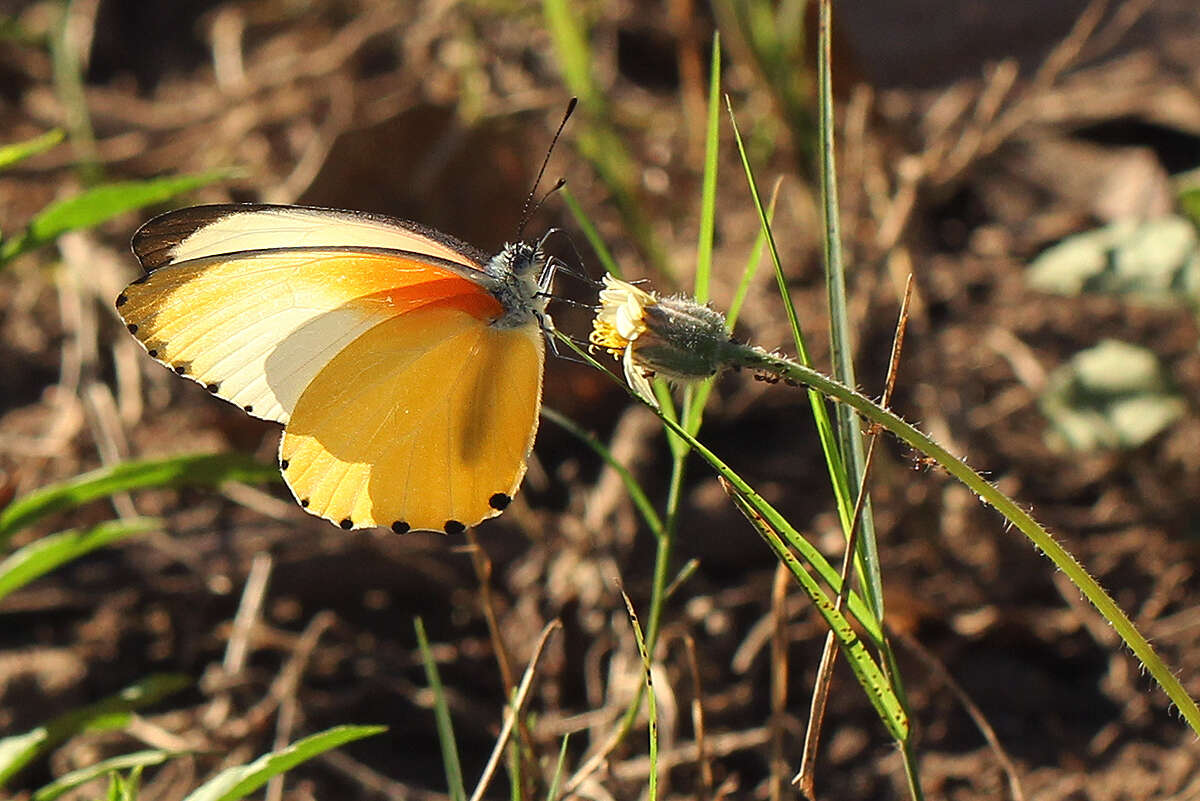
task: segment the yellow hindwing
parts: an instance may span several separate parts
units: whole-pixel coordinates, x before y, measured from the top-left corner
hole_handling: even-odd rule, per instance
[[[509,503],[524,475],[538,420],[544,347],[537,324],[501,329],[453,304],[434,304],[395,316],[362,333],[332,358],[303,390],[291,414],[279,449],[282,472],[295,497],[307,510],[347,528],[390,526],[394,531],[435,530],[456,533],[498,513]]]

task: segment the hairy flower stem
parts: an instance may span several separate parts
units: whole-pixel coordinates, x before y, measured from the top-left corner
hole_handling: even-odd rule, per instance
[[[1174,703],[1193,731],[1200,735],[1200,708],[1115,601],[1069,552],[1064,549],[1029,513],[958,458],[921,431],[860,393],[810,368],[757,347],[731,341],[722,348],[721,359],[726,366],[745,368],[794,384],[807,386],[836,401],[854,408],[867,420],[887,430],[903,442],[936,462],[941,468],[964,484],[983,501],[992,506],[1017,528],[1065,574],[1108,621]]]

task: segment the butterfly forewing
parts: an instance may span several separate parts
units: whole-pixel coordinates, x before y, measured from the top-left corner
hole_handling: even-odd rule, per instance
[[[304,391],[285,430],[279,454],[284,477],[301,506],[346,528],[386,525],[399,532],[417,529],[455,532],[501,512],[522,480],[536,429],[540,402],[543,344],[537,324],[507,330],[481,324],[468,313],[448,305],[433,305],[393,318],[363,334],[332,359]]]
[[[483,287],[460,276],[450,264],[441,265],[397,252],[352,252],[316,249],[267,251],[191,260],[162,267],[128,288],[118,299],[118,309],[130,329],[156,359],[200,383],[219,396],[264,419],[286,422],[303,389],[329,360],[362,333],[389,318],[425,304],[454,297],[467,304],[480,316],[499,315],[501,307]]]

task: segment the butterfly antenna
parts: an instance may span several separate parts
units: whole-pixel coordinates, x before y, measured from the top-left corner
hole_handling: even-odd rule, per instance
[[[517,240],[521,239],[526,226],[532,216],[550,194],[556,191],[566,182],[562,180],[534,206],[534,200],[538,187],[546,169],[555,146],[568,121],[576,107],[578,98],[573,96],[569,101],[566,110],[555,134],[549,146],[532,188],[524,204],[520,223],[517,230]]]

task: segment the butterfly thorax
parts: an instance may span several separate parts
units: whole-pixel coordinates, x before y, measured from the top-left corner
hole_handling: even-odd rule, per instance
[[[553,271],[547,268],[547,260],[537,243],[529,242],[506,243],[499,253],[488,261],[484,269],[493,281],[490,290],[504,309],[504,314],[492,322],[493,326],[500,328],[517,328],[543,319],[547,300],[545,294]]]

